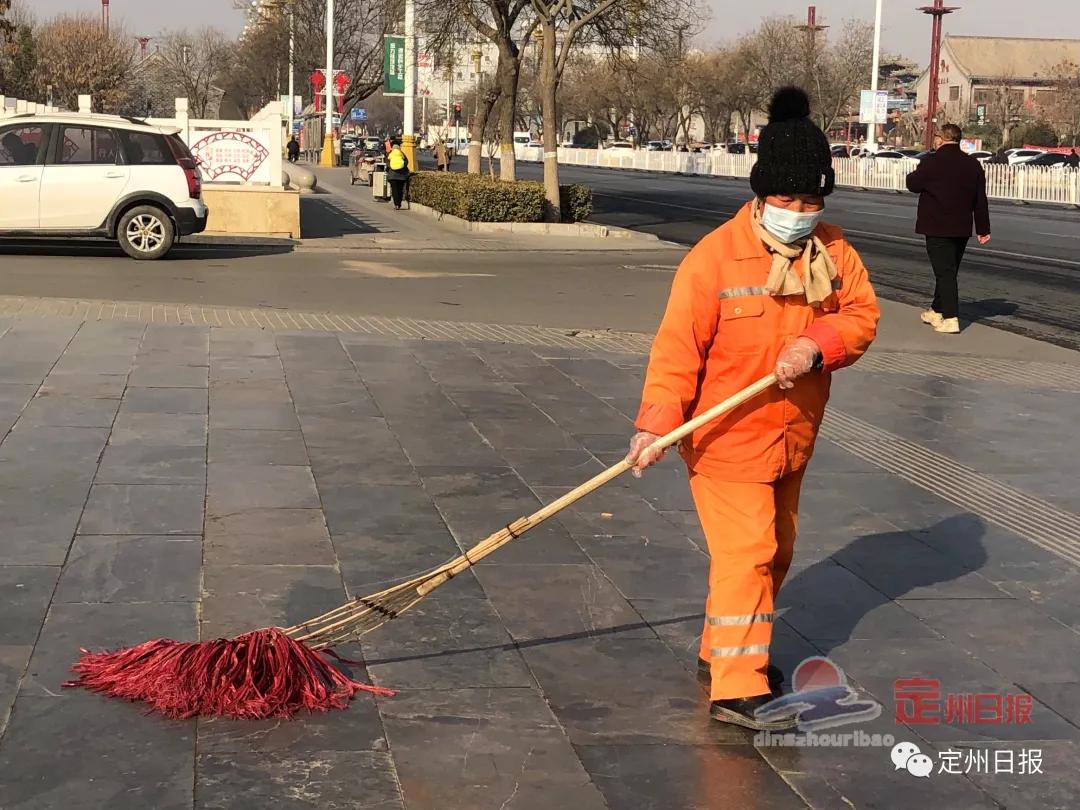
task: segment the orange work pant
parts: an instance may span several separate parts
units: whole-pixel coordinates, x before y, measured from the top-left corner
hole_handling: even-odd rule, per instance
[[[700,656],[711,664],[711,701],[768,694],[770,690],[766,676],[773,623],[774,598],[789,569],[797,530],[799,496],[804,470],[799,470],[771,483],[731,482],[691,473],[690,486],[710,552],[709,592]]]

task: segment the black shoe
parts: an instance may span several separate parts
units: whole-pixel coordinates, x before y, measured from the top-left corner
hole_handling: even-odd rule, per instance
[[[769,686],[773,696],[779,696],[782,692],[782,687],[784,679],[783,672],[777,667],[769,664],[766,673]],[[699,657],[698,660],[698,676],[705,679],[711,678],[711,667],[709,662]]]
[[[772,695],[762,695],[746,698],[739,698],[711,701],[710,716],[718,721],[760,731],[782,731],[796,728],[796,717],[792,714],[765,721],[755,716],[756,710],[773,700]]]

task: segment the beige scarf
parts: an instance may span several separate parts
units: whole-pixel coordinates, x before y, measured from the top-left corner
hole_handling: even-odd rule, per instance
[[[837,276],[837,270],[822,241],[814,235],[790,244],[782,243],[766,230],[762,223],[763,204],[759,198],[753,202],[752,217],[752,226],[755,233],[765,245],[772,256],[772,264],[766,286],[772,296],[804,295],[808,304],[816,308],[833,293],[833,281]],[[800,260],[798,270],[794,265]]]

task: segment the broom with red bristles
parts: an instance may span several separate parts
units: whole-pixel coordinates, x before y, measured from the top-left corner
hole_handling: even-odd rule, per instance
[[[633,461],[626,458],[555,501],[497,531],[460,556],[428,572],[369,596],[358,597],[331,611],[290,628],[268,627],[227,639],[185,643],[163,638],[122,650],[98,653],[82,650],[81,660],[73,667],[79,678],[66,684],[133,701],[142,701],[167,717],[221,716],[249,719],[292,716],[298,712],[344,709],[357,692],[364,691],[391,697],[394,691],[362,683],[343,674],[331,661],[334,646],[357,639],[402,614],[440,586],[478,563],[485,557],[635,466]],[[647,450],[666,449],[775,384],[776,376],[770,374],[657,440]]]

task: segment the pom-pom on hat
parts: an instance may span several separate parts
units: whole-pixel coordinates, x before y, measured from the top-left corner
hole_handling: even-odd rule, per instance
[[[753,191],[760,197],[777,194],[808,194],[824,196],[832,193],[835,182],[830,145],[823,131],[810,120],[810,103],[806,94],[800,87],[783,87],[775,93],[769,107],[769,122],[761,131],[758,142],[758,157],[751,173],[750,183]]]

